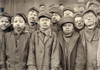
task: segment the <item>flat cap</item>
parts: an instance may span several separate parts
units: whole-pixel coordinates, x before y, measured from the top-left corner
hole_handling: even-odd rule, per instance
[[[63,11],[57,6],[55,6],[49,9],[50,13],[56,13],[57,14],[61,17],[63,17]]]
[[[96,16],[97,16],[96,11],[92,9],[88,9],[84,11],[83,16],[88,13],[91,12]]]
[[[74,24],[74,18],[72,17],[63,17],[62,19],[61,17],[60,26],[61,26],[66,23],[70,23]]]
[[[41,11],[39,14],[38,18],[40,19],[42,17],[46,17],[50,19],[51,19],[52,15],[52,14],[47,11]]]

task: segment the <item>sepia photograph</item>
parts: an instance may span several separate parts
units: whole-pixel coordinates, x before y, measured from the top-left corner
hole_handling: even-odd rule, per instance
[[[100,70],[100,0],[0,0],[0,70]]]

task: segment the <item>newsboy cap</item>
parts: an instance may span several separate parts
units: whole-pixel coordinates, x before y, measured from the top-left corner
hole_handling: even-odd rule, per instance
[[[52,14],[47,11],[41,11],[39,14],[38,19],[43,18],[41,17],[46,17],[50,19],[51,19],[52,15]]]
[[[28,10],[31,11],[33,10],[39,13],[39,10],[35,7],[33,7]]]
[[[97,6],[98,8],[100,6],[98,1],[94,0],[92,1],[90,1],[88,5],[88,8],[93,4]]]
[[[92,9],[88,9],[84,11],[83,16],[88,13],[91,12],[96,16],[97,16],[96,11]]]
[[[57,6],[55,6],[49,9],[50,13],[56,13],[57,14],[61,17],[63,17],[63,11]]]
[[[72,17],[63,17],[62,19],[61,17],[60,26],[61,26],[66,23],[72,23],[74,26],[74,18]]]
[[[74,13],[74,9],[70,7],[65,7],[63,12],[67,10],[68,10]]]

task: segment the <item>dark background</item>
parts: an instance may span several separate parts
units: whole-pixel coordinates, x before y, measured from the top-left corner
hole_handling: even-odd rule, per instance
[[[88,0],[0,0],[0,8],[4,8],[4,10],[8,12],[10,15],[14,15],[16,13],[21,12],[26,14],[27,16],[28,9],[34,6],[38,8],[40,4],[46,4],[47,7],[52,4],[57,4],[58,5],[62,3],[63,4],[66,6],[75,7],[80,5],[84,6],[87,1],[90,1]],[[97,0],[99,1],[100,1],[100,0]]]

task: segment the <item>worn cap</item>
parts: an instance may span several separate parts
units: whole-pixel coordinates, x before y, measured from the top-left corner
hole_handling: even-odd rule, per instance
[[[58,6],[54,6],[56,7],[53,7],[49,9],[50,13],[56,13],[61,17],[63,17],[63,12]]]
[[[39,20],[41,17],[46,17],[50,19],[51,19],[52,16],[51,13],[50,13],[47,11],[41,11],[39,14],[39,18],[38,16]]]
[[[68,10],[74,13],[74,9],[73,9],[70,7],[66,7],[65,6],[64,11]]]
[[[79,17],[83,17],[82,14],[83,13],[76,13],[74,16],[74,18]]]
[[[39,13],[39,10],[35,7],[33,7],[28,10],[31,11],[33,10]]]
[[[88,9],[84,11],[83,16],[88,13],[91,12],[96,16],[97,16],[96,11],[92,9]]]
[[[90,1],[89,5],[88,3],[88,8],[93,4],[94,4],[99,7],[100,6],[98,1],[94,0],[92,1]]]
[[[62,19],[61,17],[60,26],[61,26],[66,23],[70,23],[74,24],[74,18],[72,17],[63,17]]]

